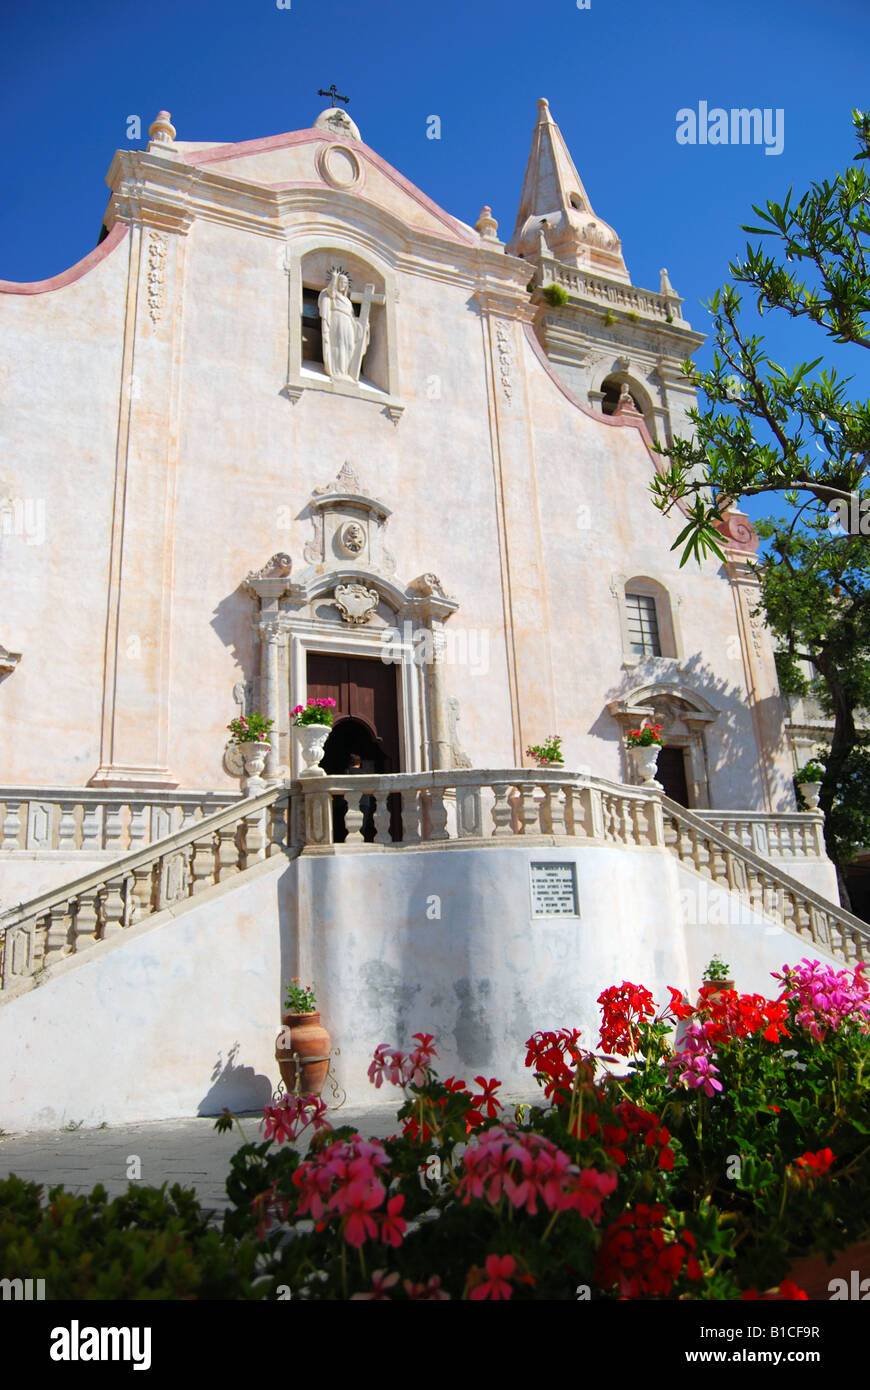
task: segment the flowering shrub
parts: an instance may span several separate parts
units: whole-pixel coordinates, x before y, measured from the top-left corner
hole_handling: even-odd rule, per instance
[[[507,1112],[496,1077],[439,1079],[435,1038],[421,1031],[405,1051],[380,1043],[368,1069],[373,1084],[402,1090],[396,1135],[368,1142],[351,1127],[333,1129],[320,1099],[289,1096],[264,1111],[265,1144],[247,1145],[235,1156],[228,1189],[234,1204],[224,1220],[227,1236],[260,1242],[263,1288],[288,1285],[294,1298],[410,1301],[574,1299],[579,1285],[599,1299],[803,1299],[807,1294],[788,1277],[793,1261],[816,1250],[829,1254],[864,1236],[870,1217],[870,1099],[864,1078],[870,1070],[870,993],[861,968],[841,972],[807,959],[775,976],[782,986],[777,998],[738,992],[707,976],[694,1005],[675,987],[662,1008],[644,986],[625,981],[601,992],[600,1051],[586,1050],[576,1027],[537,1032],[526,1041],[526,1062],[543,1091],[542,1104]]]
[[[336,701],[330,697],[325,698],[309,698],[305,706],[297,705],[291,712],[293,725],[299,726],[318,725],[332,726],[334,717],[332,712],[336,705]]]
[[[663,726],[660,724],[645,725],[637,730],[630,730],[626,736],[626,744],[627,748],[642,747],[648,747],[654,745],[661,746],[663,741],[661,735]]]
[[[564,765],[561,746],[561,736],[554,736],[550,735],[542,745],[532,745],[526,748],[526,756],[533,757],[540,767]]]
[[[314,994],[313,986],[301,985],[299,976],[293,978],[287,987],[285,1001],[285,1008],[287,1012],[302,1013],[308,1013],[316,1010],[316,998]]]
[[[258,713],[253,713],[248,716],[240,716],[232,720],[227,727],[231,734],[230,743],[236,744],[268,741],[269,733],[274,721],[270,719],[266,719]]]

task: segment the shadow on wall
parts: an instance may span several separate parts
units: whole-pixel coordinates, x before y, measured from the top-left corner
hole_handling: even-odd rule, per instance
[[[686,660],[655,658],[644,660],[625,674],[619,684],[608,692],[607,701],[623,697],[644,686],[660,683],[694,692],[719,711],[718,719],[702,734],[714,806],[723,804],[717,794],[717,781],[725,769],[739,777],[745,790],[740,800],[744,806],[763,806],[764,790],[755,737],[742,677],[733,683],[714,671],[697,652]],[[784,704],[779,696],[771,696],[756,702],[761,726],[768,732],[778,724],[780,731],[779,743],[767,750],[768,758],[786,753]],[[784,776],[768,760],[767,773],[773,806],[788,810],[795,809],[792,780]],[[604,710],[589,729],[591,733],[610,741],[622,736],[608,710]],[[630,782],[634,780],[624,759],[623,777]]]
[[[267,1077],[256,1073],[253,1068],[236,1064],[240,1044],[234,1043],[227,1053],[226,1062],[222,1062],[220,1052],[213,1067],[211,1079],[212,1085],[197,1107],[198,1116],[218,1116],[227,1108],[236,1112],[261,1110],[270,1102],[273,1092],[273,1082]]]

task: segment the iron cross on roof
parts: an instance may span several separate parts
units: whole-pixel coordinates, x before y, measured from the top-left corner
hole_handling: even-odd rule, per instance
[[[317,95],[331,97],[333,106],[338,101],[349,103],[349,97],[339,95],[334,82],[328,90],[319,89]]]

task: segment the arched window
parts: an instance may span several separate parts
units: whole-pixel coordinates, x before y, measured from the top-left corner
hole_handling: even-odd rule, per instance
[[[640,657],[647,656],[660,657],[662,653],[655,596],[645,593],[627,592],[625,598],[629,640],[631,653]]]
[[[613,375],[604,379],[601,387],[602,395],[601,407],[603,414],[608,415],[614,414],[621,395],[624,378]],[[629,383],[629,392],[632,402],[639,413],[644,414],[644,407],[636,392],[631,390],[631,383]]]
[[[647,575],[637,575],[629,578],[619,575],[612,578],[611,591],[617,599],[622,642],[623,666],[633,666],[645,660],[663,658],[678,659],[681,654],[677,619],[668,590],[660,581]]]

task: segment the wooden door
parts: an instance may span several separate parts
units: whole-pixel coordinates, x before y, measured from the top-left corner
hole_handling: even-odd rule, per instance
[[[309,653],[307,660],[307,698],[332,698],[336,700],[335,723],[345,718],[360,720],[370,729],[382,755],[383,765],[379,770],[385,773],[401,772],[397,687],[397,666],[376,659]]]

